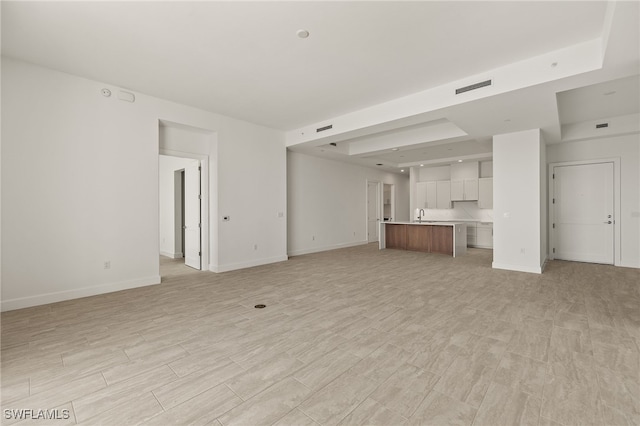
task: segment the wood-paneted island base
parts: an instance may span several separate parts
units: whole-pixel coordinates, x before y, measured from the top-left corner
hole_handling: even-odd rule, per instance
[[[380,226],[380,240],[379,245],[380,249],[387,248],[445,254],[452,256],[457,256],[466,253],[467,241],[466,223],[450,222],[383,222]]]

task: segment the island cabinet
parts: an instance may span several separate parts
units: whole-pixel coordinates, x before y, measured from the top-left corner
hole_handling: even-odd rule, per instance
[[[431,251],[431,226],[415,226],[407,225],[407,235],[406,250],[429,252]]]
[[[406,249],[407,234],[406,232],[407,224],[386,224],[385,229],[385,236],[386,248],[395,249]]]
[[[454,244],[453,237],[453,230],[451,227],[443,226],[429,226],[430,230],[430,252],[437,253],[453,255],[453,248]]]
[[[455,249],[455,241],[456,233],[463,234],[466,238],[466,226],[462,225],[464,228],[440,225],[422,224],[395,224],[385,223],[382,235],[384,247],[380,248],[396,249],[453,255],[460,254],[461,248]],[[466,239],[461,236],[459,237],[464,240],[459,242],[466,248]]]

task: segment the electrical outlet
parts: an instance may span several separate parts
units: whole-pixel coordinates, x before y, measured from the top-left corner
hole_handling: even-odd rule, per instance
[[[104,261],[104,269],[111,269],[111,264],[110,260],[106,260],[108,261]]]
[[[521,248],[520,252],[521,254],[525,254],[525,248]]]
[[[257,250],[258,249],[258,245],[256,244],[254,244],[254,250]]]
[[[278,217],[280,218],[284,217],[284,212],[278,212]]]
[[[316,235],[312,236],[312,241],[315,241],[315,236]]]

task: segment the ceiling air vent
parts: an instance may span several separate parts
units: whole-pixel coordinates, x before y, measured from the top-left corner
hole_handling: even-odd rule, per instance
[[[455,90],[456,95],[459,94],[473,90],[492,85],[492,79],[466,86]]]
[[[316,129],[317,134],[319,132],[325,131],[331,129],[332,129],[332,125],[326,125],[328,126],[321,127]]]
[[[596,124],[596,129],[605,128],[606,128],[610,125],[607,123],[602,123],[600,124]]]

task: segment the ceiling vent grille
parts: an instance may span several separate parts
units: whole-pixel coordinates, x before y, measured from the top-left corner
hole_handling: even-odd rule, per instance
[[[490,79],[485,81],[466,86],[455,90],[456,95],[459,94],[478,89],[484,87],[493,85],[492,84],[492,80]]]
[[[331,129],[332,129],[332,125],[326,125],[328,126],[324,126],[316,129],[316,131],[317,133]]]
[[[602,123],[600,124],[596,124],[596,129],[605,128],[606,128],[610,125],[607,123]]]

